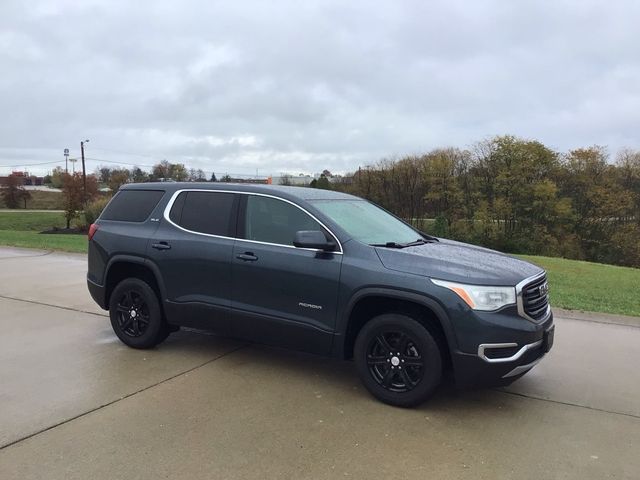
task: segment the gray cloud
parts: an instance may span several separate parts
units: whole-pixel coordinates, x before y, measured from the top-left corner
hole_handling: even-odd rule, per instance
[[[489,135],[507,133],[536,138],[560,150],[599,143],[613,151],[624,146],[640,148],[640,47],[635,34],[640,5],[632,0],[607,2],[572,1],[312,2],[182,2],[68,1],[3,2],[0,6],[0,107],[4,114],[0,127],[0,165],[58,161],[65,146],[76,156],[80,139],[91,138],[87,153],[93,158],[148,165],[164,158],[215,172],[267,173],[331,170],[343,172],[384,157],[449,145],[466,146]]]

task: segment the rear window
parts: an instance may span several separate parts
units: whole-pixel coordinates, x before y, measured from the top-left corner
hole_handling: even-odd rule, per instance
[[[150,190],[125,190],[117,192],[100,217],[101,220],[109,220],[131,222],[142,222],[147,219],[164,194],[164,191]]]
[[[169,215],[170,220],[183,228],[194,232],[231,237],[232,227],[233,204],[236,194],[227,193],[200,191],[181,192],[174,202]]]

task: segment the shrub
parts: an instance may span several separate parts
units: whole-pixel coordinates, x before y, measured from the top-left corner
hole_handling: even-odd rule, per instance
[[[90,225],[95,222],[111,198],[106,196],[104,197],[100,197],[88,203],[84,211],[86,225]]]

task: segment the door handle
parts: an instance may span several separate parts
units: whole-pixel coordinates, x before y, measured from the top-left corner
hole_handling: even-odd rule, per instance
[[[240,254],[236,255],[236,259],[237,258],[244,261],[257,261],[259,257],[255,256],[252,252],[247,252]]]
[[[161,242],[154,243],[150,246],[153,248],[159,250],[166,250],[171,249],[171,247],[169,243],[165,241],[159,241]]]

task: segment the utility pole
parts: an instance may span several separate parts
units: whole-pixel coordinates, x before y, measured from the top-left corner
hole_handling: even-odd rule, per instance
[[[83,187],[83,205],[87,200],[86,179],[85,155],[84,152],[84,143],[86,143],[90,141],[87,139],[85,140],[80,142],[81,150],[82,165]]]
[[[69,149],[67,148],[64,149],[65,163],[65,173],[68,174],[68,165]]]

